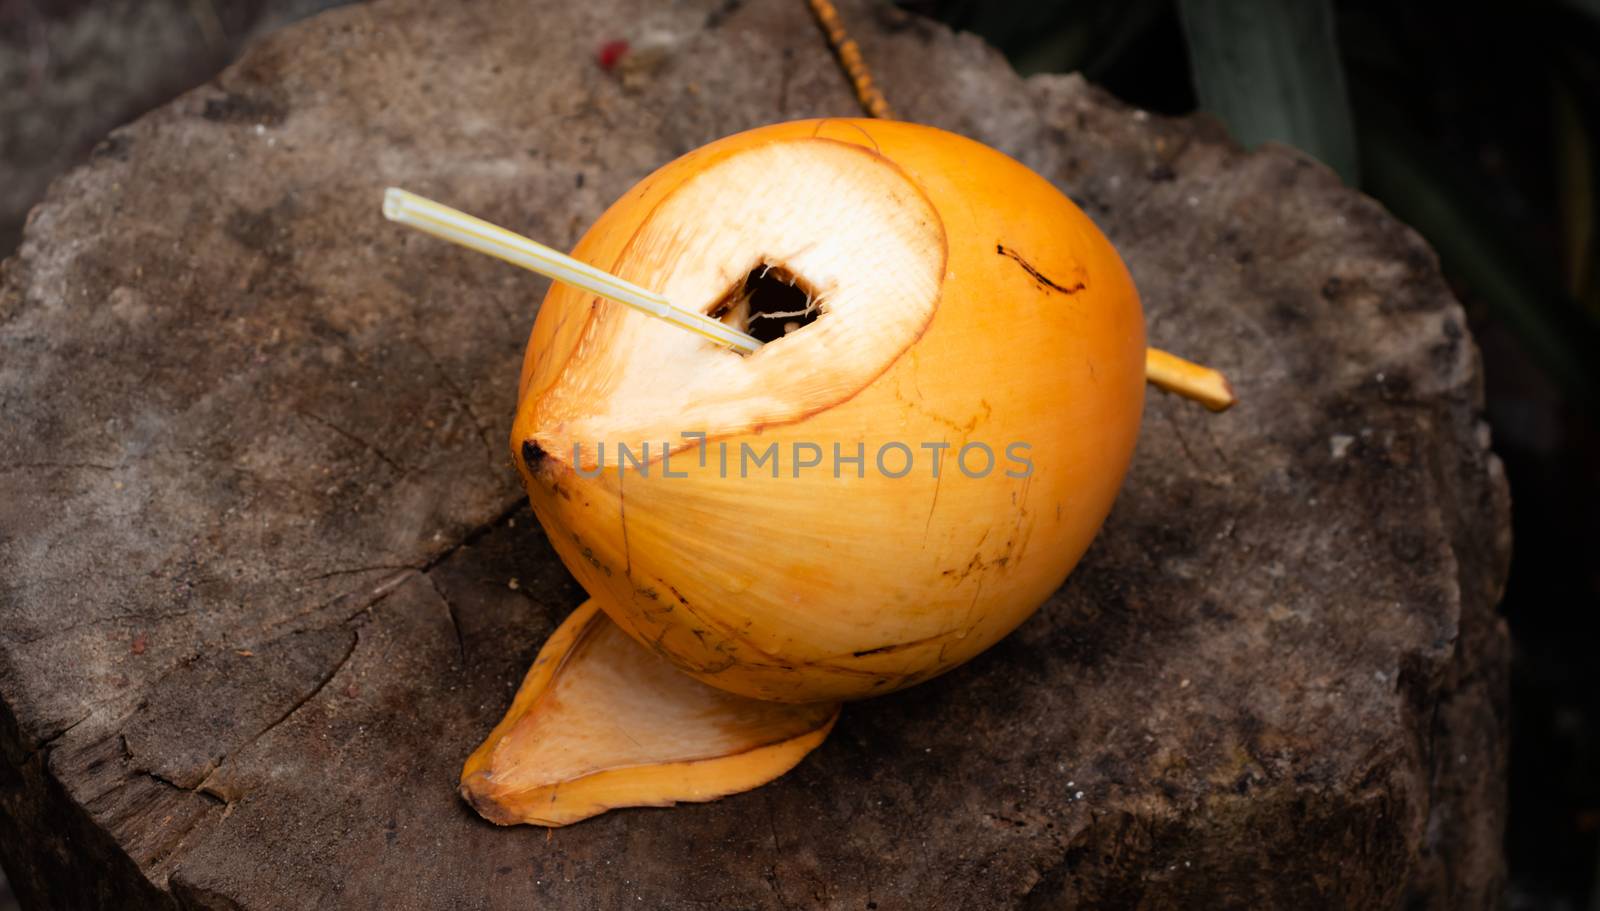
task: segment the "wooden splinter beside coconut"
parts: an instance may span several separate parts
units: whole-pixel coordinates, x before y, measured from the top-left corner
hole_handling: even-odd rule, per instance
[[[511,448],[533,507],[557,553],[591,597],[545,644],[505,717],[464,766],[461,793],[491,822],[563,825],[618,807],[711,800],[779,777],[825,739],[843,701],[888,693],[949,670],[988,648],[1034,612],[1064,580],[1105,520],[1133,455],[1147,379],[1219,410],[1233,401],[1222,375],[1146,346],[1138,294],[1112,245],[1073,203],[1025,166],[982,144],[923,125],[837,118],[777,124],[722,139],[662,167],[614,203],[567,257],[488,224],[396,190],[385,201],[388,216],[556,278],[538,314],[522,370]]]

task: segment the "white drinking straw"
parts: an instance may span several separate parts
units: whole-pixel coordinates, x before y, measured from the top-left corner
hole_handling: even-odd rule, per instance
[[[763,346],[759,340],[705,314],[678,307],[660,295],[510,231],[460,211],[396,187],[386,189],[382,211],[388,219],[496,258],[627,306],[747,354]]]

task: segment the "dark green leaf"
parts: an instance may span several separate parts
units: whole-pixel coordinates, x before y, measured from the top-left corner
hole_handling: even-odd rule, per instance
[[[1363,94],[1360,151],[1366,189],[1422,234],[1437,249],[1447,273],[1468,287],[1491,311],[1494,317],[1511,328],[1532,357],[1579,398],[1592,398],[1600,389],[1600,374],[1587,352],[1600,351],[1600,331],[1570,297],[1548,268],[1540,268],[1521,240],[1510,235],[1504,221],[1483,203],[1479,186],[1438,156],[1406,123],[1403,117],[1369,94]]]
[[[1241,143],[1251,146],[1270,139],[1291,144],[1321,159],[1353,185],[1359,176],[1356,145],[1334,29],[1332,10],[1327,0],[1181,0],[1180,13],[1188,44],[1196,91],[1202,107],[1218,116]]]

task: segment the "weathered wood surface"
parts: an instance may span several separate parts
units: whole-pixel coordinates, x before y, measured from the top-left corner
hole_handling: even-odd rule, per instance
[[[1169,121],[1122,108],[1075,78],[1020,79],[978,41],[860,3],[843,7],[901,114],[967,133],[1013,153],[1069,191],[1120,245],[1143,293],[1153,341],[1228,370],[1243,404],[1220,418],[1152,392],[1136,465],[1106,530],[1063,590],[1013,637],[963,669],[902,694],[850,707],[830,741],[778,784],[709,805],[618,812],[556,833],[487,826],[454,796],[458,764],[496,720],[542,639],[581,598],[521,503],[505,446],[518,360],[543,282],[380,221],[380,187],[400,183],[558,244],[570,243],[606,203],[657,164],[717,136],[776,119],[856,111],[801,2],[421,2],[342,9],[276,34],[215,82],[116,132],[36,210],[0,292],[0,859],[37,907],[531,908],[1216,906],[1485,907],[1500,896],[1506,639],[1493,613],[1508,557],[1506,489],[1478,418],[1478,363],[1460,313],[1422,241],[1318,165],[1282,148],[1243,154],[1203,121]],[[618,36],[652,46],[614,75],[594,66],[593,48]]]
[[[200,83],[232,59],[251,38],[340,2],[336,0],[89,0],[85,2],[30,2],[0,6],[0,181],[0,260],[15,251],[26,212],[43,196],[52,178],[80,162],[110,129]]]

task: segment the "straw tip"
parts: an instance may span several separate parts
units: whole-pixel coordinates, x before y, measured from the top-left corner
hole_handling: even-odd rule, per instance
[[[383,200],[382,210],[385,217],[390,220],[401,220],[406,207],[406,197],[410,195],[405,190],[395,187],[390,187],[385,189]]]

